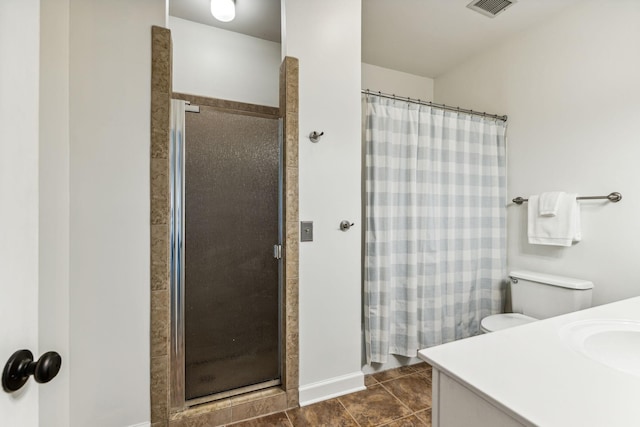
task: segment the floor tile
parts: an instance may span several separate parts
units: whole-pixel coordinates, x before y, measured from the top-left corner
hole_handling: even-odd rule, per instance
[[[431,396],[431,382],[424,376],[418,373],[414,373],[406,376],[383,383],[383,386],[387,389],[413,411],[417,411],[430,408],[432,403]]]
[[[372,376],[374,375],[365,375],[364,380],[365,386],[368,387],[378,384],[378,381]]]
[[[298,408],[228,425],[227,427],[371,427],[431,427],[431,389],[432,367],[425,363],[398,368],[373,374],[365,375],[366,390],[343,396],[304,407]]]
[[[291,424],[285,412],[280,412],[278,413],[246,421],[244,421],[229,425],[229,427],[291,427]]]
[[[286,411],[293,426],[294,427],[319,427],[323,426],[330,427],[357,427],[356,423],[343,406],[336,398],[311,405]]]
[[[412,365],[410,366],[416,371],[430,370],[433,368],[428,363],[424,362],[420,362],[420,363]]]
[[[419,374],[425,377],[430,381],[432,381],[432,370],[430,369],[425,369],[427,370],[423,370],[416,372]]]
[[[409,366],[405,366],[397,368],[379,372],[372,374],[373,378],[382,383],[382,382],[401,377],[415,372],[413,368]]]
[[[419,418],[413,415],[384,425],[383,427],[431,427],[431,423],[429,421],[428,425],[425,420]]]
[[[426,410],[417,412],[415,414],[418,418],[424,421],[428,427],[431,427],[432,423],[432,410],[431,408]]]
[[[340,401],[353,417],[362,427],[369,426],[377,426],[406,416],[411,415],[411,411],[381,386],[373,386],[366,390],[339,397]]]

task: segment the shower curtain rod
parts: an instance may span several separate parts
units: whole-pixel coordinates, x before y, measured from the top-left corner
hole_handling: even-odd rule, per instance
[[[473,115],[482,116],[486,118],[492,118],[498,120],[507,121],[508,116],[506,115],[489,114],[485,112],[480,112],[472,110],[449,106],[444,104],[439,104],[427,101],[423,101],[419,99],[413,99],[409,97],[401,97],[394,94],[383,93],[379,91],[375,92],[368,89],[364,89],[360,92],[369,95],[373,95],[385,98],[424,105],[449,111],[453,111]]]

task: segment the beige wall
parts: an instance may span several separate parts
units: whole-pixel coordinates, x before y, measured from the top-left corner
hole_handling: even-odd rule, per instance
[[[429,101],[433,101],[434,89],[434,80],[430,78],[415,75],[399,71],[364,63],[361,66],[362,89],[368,89],[375,92],[380,91],[384,93],[393,94],[400,96]]]
[[[314,221],[314,241],[299,243],[300,398],[302,404],[355,390],[364,385],[360,368],[360,239],[361,233],[360,198],[360,37],[361,7],[360,0],[328,0],[320,2],[313,0],[284,0],[283,54],[299,58],[299,220]],[[356,224],[349,232],[340,231],[339,223],[343,220],[350,220]],[[320,142],[312,143],[307,136],[314,130],[325,133]]]
[[[70,110],[70,215],[69,356],[71,426],[131,426],[149,421],[149,321],[150,198],[149,181],[150,155],[151,25],[165,25],[165,2],[157,0],[122,0],[100,1],[70,0],[69,106]]]
[[[637,44],[640,39],[640,2],[633,0],[609,1],[604,9],[601,2],[589,0],[581,3],[562,14],[475,58],[437,79],[435,83],[435,101],[482,111],[508,114],[508,198],[558,190],[588,195],[605,195],[613,191],[622,192],[623,200],[617,204],[599,201],[582,203],[582,242],[570,248],[529,245],[526,236],[526,206],[511,205],[508,209],[508,264],[510,269],[528,269],[588,279],[595,283],[594,304],[600,304],[640,294],[640,288],[637,284],[640,268],[637,259],[640,248],[640,227],[636,224],[640,206],[640,183],[638,176],[640,121],[640,51]]]
[[[40,33],[40,68],[39,217],[39,339],[40,353],[55,350],[63,356],[63,368],[55,379],[44,387],[38,386],[40,397],[39,427],[69,426],[69,382],[70,370],[67,362],[71,361],[69,350],[69,162],[69,0],[41,0]]]
[[[171,31],[173,44],[173,91],[177,92],[254,104],[279,107],[279,72],[281,60],[281,44],[169,16],[168,26]]]

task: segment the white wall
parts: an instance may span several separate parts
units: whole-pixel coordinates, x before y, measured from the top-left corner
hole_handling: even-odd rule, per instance
[[[69,426],[69,375],[70,371],[69,336],[69,138],[69,0],[41,0],[40,31],[40,113],[39,216],[39,340],[40,354],[49,351],[57,351],[63,358],[62,369],[53,381],[38,387],[40,398],[39,427]]]
[[[623,200],[617,204],[597,202],[582,202],[582,221],[583,241],[570,249],[530,245],[526,241],[526,206],[511,205],[508,209],[508,263],[510,269],[523,268],[589,279],[595,283],[594,304],[600,304],[640,294],[639,278],[640,228],[636,225],[640,206],[640,183],[638,176],[640,121],[640,48],[640,3],[636,0],[609,1],[604,9],[601,2],[589,0],[583,2],[556,18],[474,59],[437,79],[435,85],[436,101],[486,111],[508,114],[508,198],[556,190],[576,192],[582,195],[605,195],[612,191],[622,192]]]
[[[400,96],[429,101],[433,101],[434,89],[434,80],[430,78],[419,76],[365,63],[361,64],[362,89],[368,89],[374,92],[380,91],[384,93],[393,94]]]
[[[281,47],[278,43],[244,35],[169,16],[169,27],[172,33],[173,49],[173,91],[209,97],[277,107],[279,106],[279,69],[281,61]]]
[[[71,426],[128,426],[149,421],[149,296],[150,230],[149,206],[151,25],[164,25],[165,3],[160,0],[92,0],[70,0],[70,314],[70,384]]]
[[[38,92],[39,44],[39,0],[0,1],[0,127],[2,134],[0,141],[0,198],[2,205],[0,212],[0,270],[2,274],[0,285],[0,360],[1,367],[15,351],[29,348],[35,355],[38,351],[38,125],[39,96]],[[34,427],[38,425],[38,385],[30,379],[20,391],[10,394],[0,391],[0,426]]]
[[[300,377],[301,403],[306,403],[363,387],[363,378],[360,368],[360,256],[361,214],[360,175],[361,141],[360,128],[360,39],[361,5],[359,0],[329,0],[321,2],[310,0],[284,0],[283,54],[299,58],[300,101],[299,106],[299,205],[300,219],[314,221],[314,242],[300,242],[300,304],[299,308],[300,334]],[[319,143],[311,143],[307,135],[314,130],[326,132]],[[348,233],[340,231],[339,222],[346,219],[356,224]]]

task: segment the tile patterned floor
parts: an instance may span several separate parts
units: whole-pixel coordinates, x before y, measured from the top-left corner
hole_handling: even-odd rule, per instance
[[[431,367],[425,363],[399,368],[365,376],[366,390],[346,395],[311,405],[233,424],[228,427],[376,427],[380,426],[391,427],[431,427]]]

